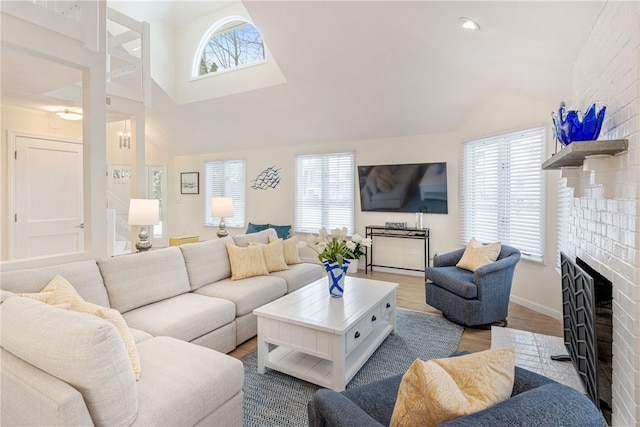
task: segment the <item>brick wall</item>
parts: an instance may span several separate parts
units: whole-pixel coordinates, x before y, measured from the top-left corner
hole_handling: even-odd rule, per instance
[[[629,151],[615,156],[594,157],[586,160],[583,169],[563,170],[563,175],[575,190],[570,216],[566,251],[570,254],[582,258],[614,283],[613,325],[613,408],[612,425],[617,426],[640,425],[640,157],[639,110],[640,2],[606,2],[574,65],[572,107],[586,109],[591,102],[598,100],[607,105],[606,117],[599,139],[629,139]]]

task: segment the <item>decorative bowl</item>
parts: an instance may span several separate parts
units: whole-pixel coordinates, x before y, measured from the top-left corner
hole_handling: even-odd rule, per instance
[[[558,141],[564,146],[568,145],[572,142],[577,141],[590,141],[598,138],[602,125],[606,110],[606,106],[602,106],[598,112],[596,102],[592,103],[584,116],[580,110],[567,110],[564,102],[561,102],[557,116],[555,113],[551,113],[553,121],[555,134]]]

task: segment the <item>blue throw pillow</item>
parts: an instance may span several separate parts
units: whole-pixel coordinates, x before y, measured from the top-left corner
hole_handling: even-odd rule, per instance
[[[269,228],[269,224],[253,224],[249,221],[245,234],[249,234],[254,233],[265,230]]]
[[[281,226],[270,224],[269,223],[268,228],[272,228],[276,231],[277,235],[278,238],[287,239],[289,235],[291,227],[291,225],[283,225]]]

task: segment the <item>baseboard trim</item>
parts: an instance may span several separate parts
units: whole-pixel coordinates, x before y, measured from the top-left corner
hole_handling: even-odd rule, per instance
[[[518,304],[535,311],[545,315],[549,316],[558,320],[562,320],[562,314],[560,311],[551,309],[550,308],[528,300],[514,295],[509,296],[511,301]]]

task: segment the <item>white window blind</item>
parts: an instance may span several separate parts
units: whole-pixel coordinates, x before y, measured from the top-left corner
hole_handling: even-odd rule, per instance
[[[505,244],[518,248],[524,258],[539,262],[543,261],[544,247],[544,177],[541,165],[544,158],[545,136],[544,126],[472,141],[464,143],[461,173],[461,243],[465,246],[472,237],[484,242],[500,241]]]
[[[220,219],[219,217],[211,217],[211,199],[214,197],[233,197],[233,216],[223,218],[227,227],[245,227],[245,160],[226,160],[224,161],[214,161],[205,163],[205,220],[204,218],[205,225],[218,226]]]
[[[569,221],[573,199],[573,188],[566,186],[566,178],[560,176],[558,182],[558,197],[557,206],[558,218],[557,241],[557,250],[556,267],[560,269],[560,252],[569,253],[568,250],[570,227],[570,221]]]
[[[324,227],[328,230],[335,228],[347,227],[349,235],[354,233],[354,207],[355,203],[354,180],[355,167],[354,162],[354,153],[350,152],[300,155],[296,159],[295,217],[294,230],[300,232],[317,233],[320,228]]]

